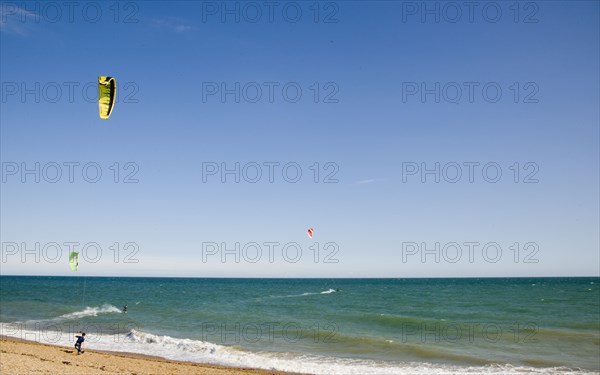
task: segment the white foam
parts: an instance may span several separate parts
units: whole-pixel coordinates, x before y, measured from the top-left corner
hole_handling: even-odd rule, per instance
[[[56,319],[76,319],[91,316],[96,316],[103,313],[121,313],[121,310],[114,306],[109,304],[105,304],[100,307],[86,307],[84,310],[62,315]]]
[[[326,291],[323,291],[319,294],[329,294],[334,293],[337,291],[333,289],[330,289]]]
[[[560,368],[537,368],[525,366],[498,365],[488,366],[464,366],[411,362],[389,362],[308,355],[294,353],[250,352],[235,348],[197,340],[181,339],[153,334],[132,329],[128,334],[102,335],[87,335],[84,347],[90,349],[143,354],[162,357],[167,359],[241,367],[248,367],[264,369],[327,375],[366,374],[401,374],[530,374],[561,373],[574,373],[574,369]],[[0,323],[0,334],[48,344],[72,347],[74,343],[73,333],[57,332],[37,332],[20,329],[16,324]],[[577,371],[578,374],[591,374],[594,372]]]
[[[117,313],[121,313],[121,310],[114,306],[109,304],[105,304],[99,307],[92,307],[86,306],[83,310],[70,313],[59,316],[54,318],[47,319],[20,321],[14,323],[23,323],[27,324],[34,323],[56,323],[62,320],[78,319],[86,317],[94,317],[99,315],[97,314]]]

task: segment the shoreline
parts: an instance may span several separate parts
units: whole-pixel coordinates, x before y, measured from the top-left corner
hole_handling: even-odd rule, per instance
[[[0,374],[7,374],[78,374],[172,374],[177,373],[205,375],[302,375],[297,373],[249,368],[241,368],[193,362],[171,360],[160,357],[134,353],[105,351],[90,349],[85,349],[85,354],[77,355],[74,348],[47,344],[4,336],[0,336],[0,352],[2,359],[0,363]]]

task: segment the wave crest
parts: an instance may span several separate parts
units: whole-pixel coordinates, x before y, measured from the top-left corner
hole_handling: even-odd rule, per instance
[[[87,307],[83,310],[70,313],[62,315],[55,319],[77,319],[90,316],[97,316],[98,314],[109,313],[121,313],[121,310],[114,306],[109,304],[104,304],[100,307]]]
[[[156,335],[133,329],[125,336],[131,341],[142,344],[156,344],[170,348],[175,348],[183,351],[197,353],[206,353],[213,354],[221,347],[218,345],[198,340],[184,339],[179,339],[164,335]]]

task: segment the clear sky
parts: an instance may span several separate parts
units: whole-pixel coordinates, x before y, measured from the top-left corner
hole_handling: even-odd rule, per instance
[[[73,275],[68,266],[69,241],[79,243],[81,275],[232,277],[426,277],[599,275],[600,6],[598,1],[476,2],[169,2],[1,2],[1,220],[2,274]],[[95,81],[100,74],[117,79],[118,99],[110,120],[99,120]],[[314,227],[314,239],[307,238],[307,228]]]

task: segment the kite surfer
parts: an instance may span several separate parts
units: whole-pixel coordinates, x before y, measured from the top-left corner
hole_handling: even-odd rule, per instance
[[[127,309],[128,307],[129,306],[125,305],[124,304],[122,312],[125,313],[127,313]]]
[[[82,345],[85,340],[85,333],[81,332],[80,331],[81,335],[76,335],[77,340],[74,346],[77,351],[77,353],[78,355],[84,352],[84,351],[80,350],[82,349]]]

